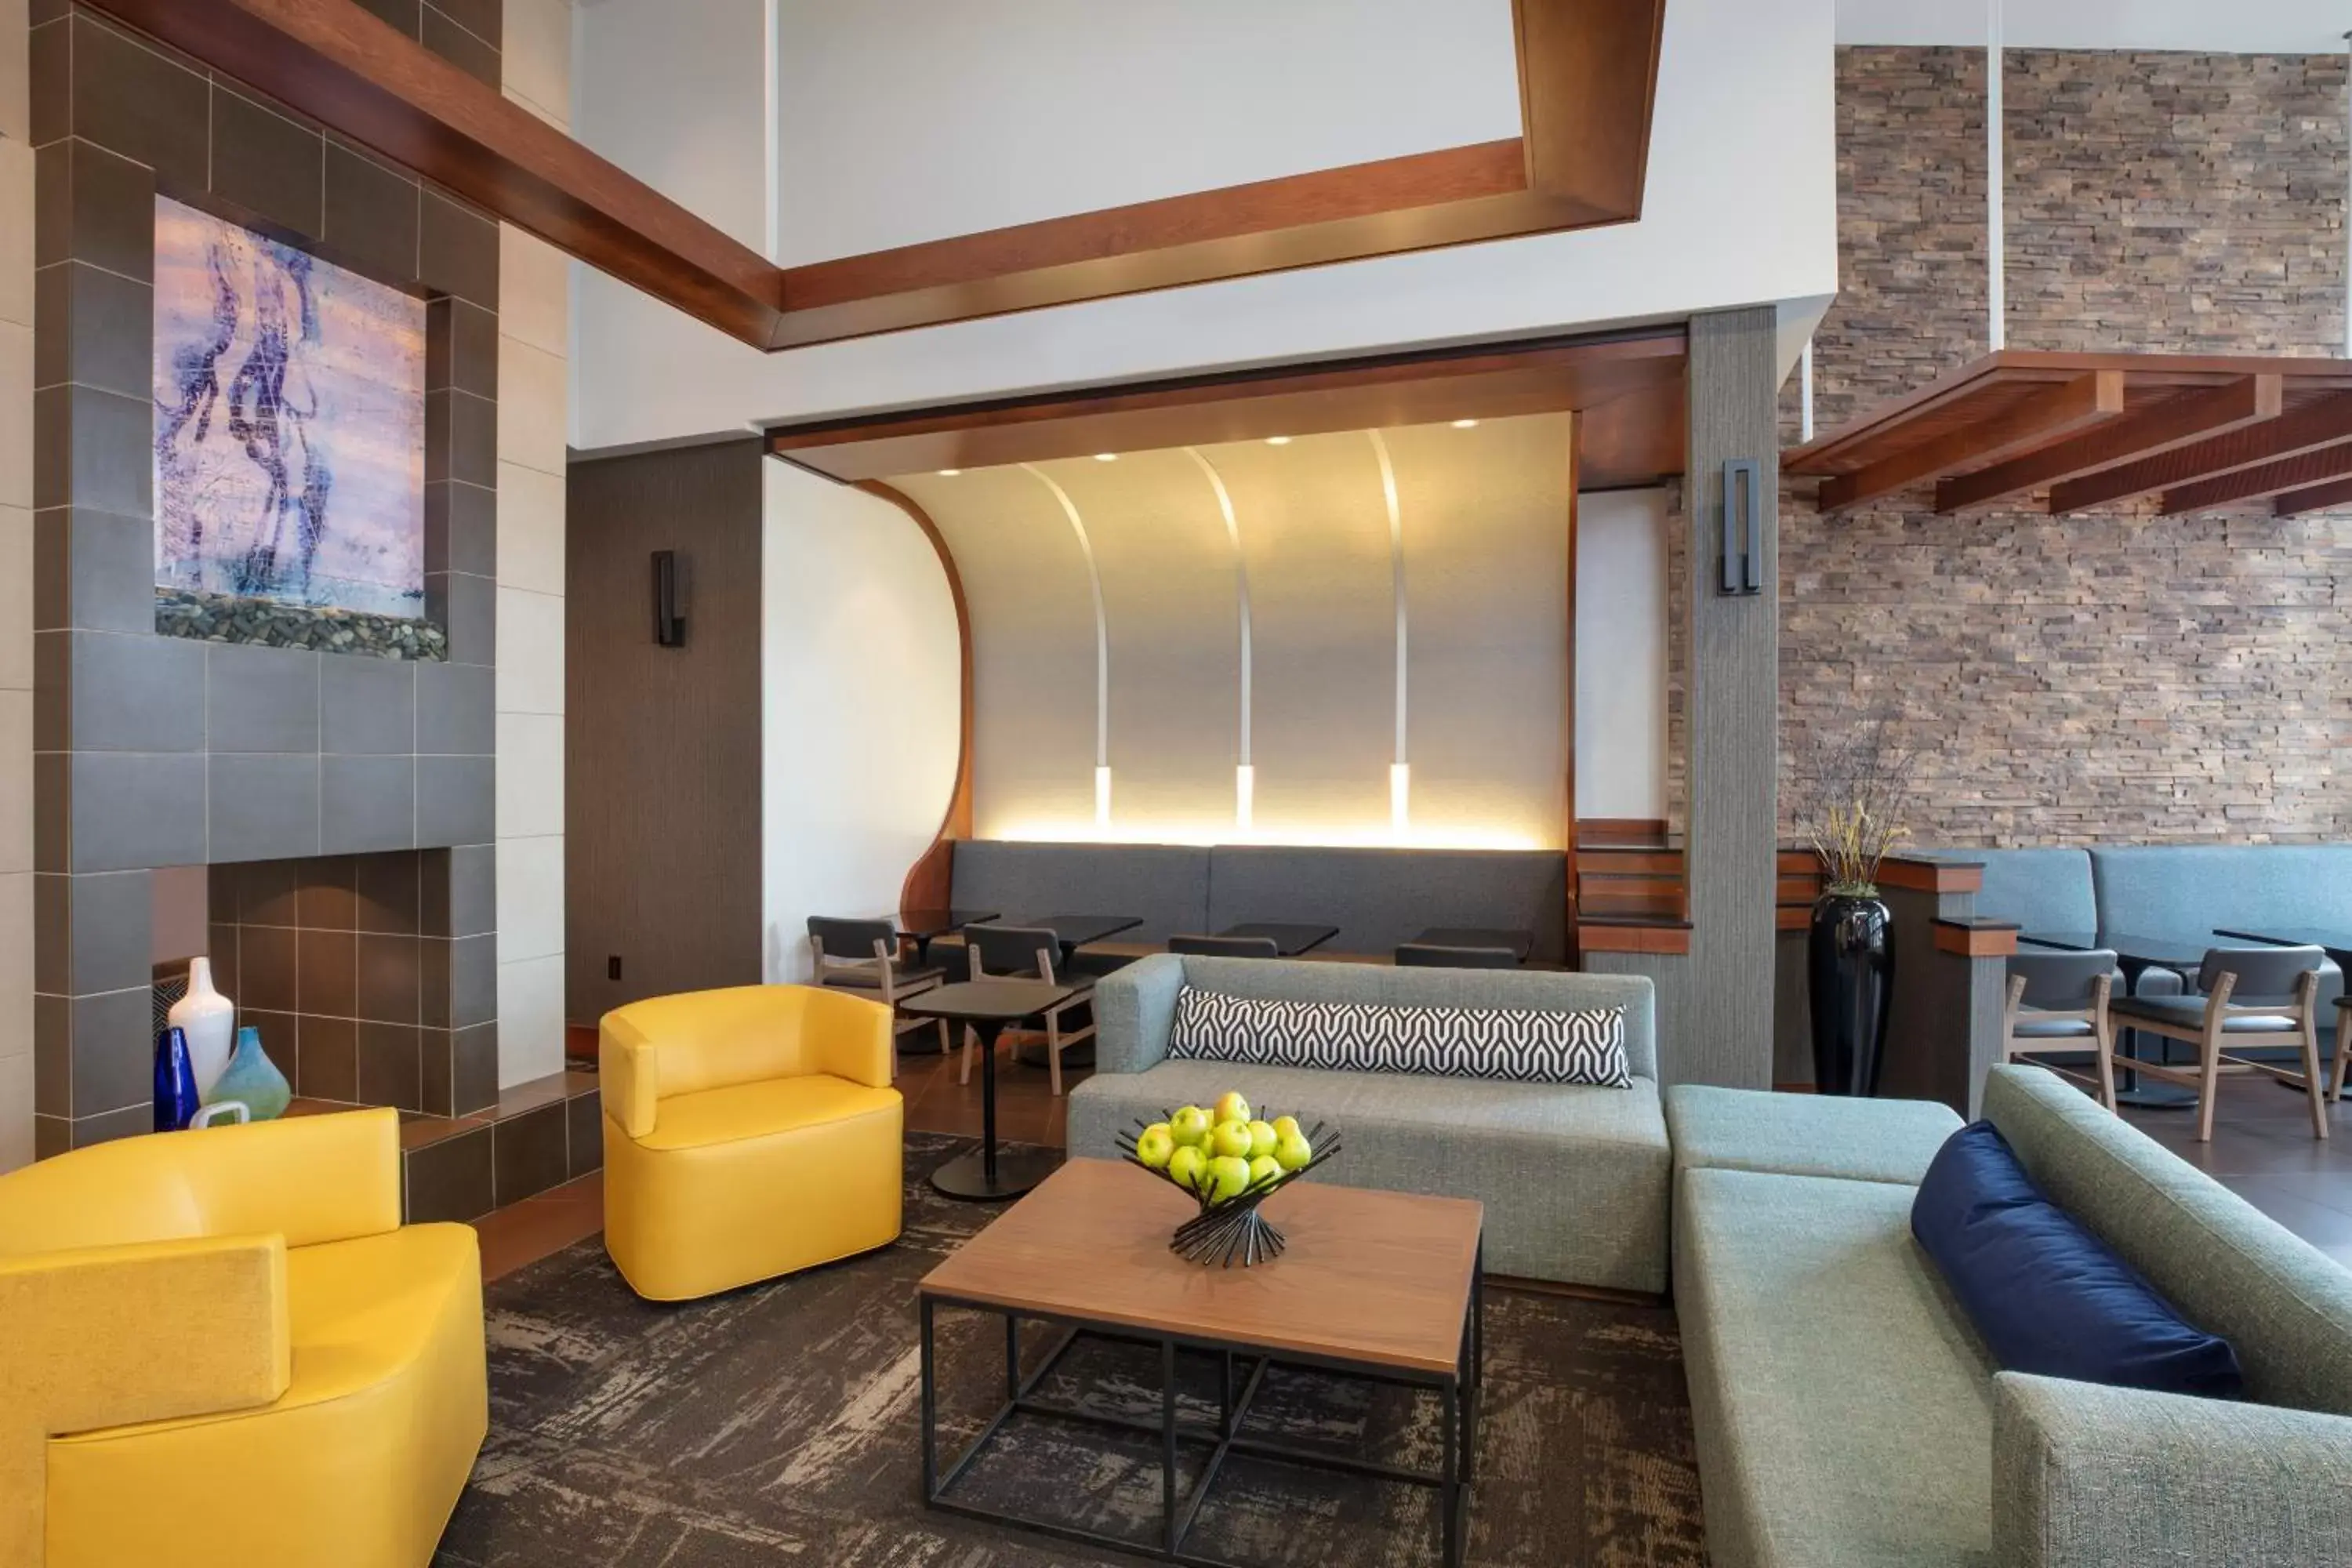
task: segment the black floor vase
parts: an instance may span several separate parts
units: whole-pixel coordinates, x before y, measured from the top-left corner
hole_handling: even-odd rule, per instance
[[[1809,992],[1816,1089],[1822,1094],[1875,1096],[1889,1012],[1894,963],[1894,935],[1889,910],[1875,897],[1832,893],[1820,897],[1812,907],[1809,934]]]

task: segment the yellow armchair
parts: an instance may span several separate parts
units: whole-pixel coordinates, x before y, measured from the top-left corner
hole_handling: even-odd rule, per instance
[[[0,1563],[71,1568],[168,1562],[194,1568],[335,1563],[341,1568],[416,1568],[429,1562],[488,1428],[478,1252],[468,1226],[400,1226],[398,1114],[385,1110],[136,1138],[73,1152],[0,1178]]]
[[[600,1071],[604,1113],[605,1239],[609,1255],[634,1291],[652,1300],[688,1300],[879,1247],[900,1234],[903,1102],[894,1088],[891,1009],[876,1002],[814,986],[760,984],[646,999],[607,1013],[600,1026]]]

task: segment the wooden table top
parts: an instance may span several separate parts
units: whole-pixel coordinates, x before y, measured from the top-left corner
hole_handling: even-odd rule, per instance
[[[1014,1021],[1034,1016],[1077,994],[1076,988],[1058,984],[1022,978],[989,978],[947,984],[898,1000],[898,1009],[912,1016],[980,1021]]]
[[[1293,1184],[1266,1200],[1262,1213],[1284,1232],[1288,1247],[1278,1259],[1248,1269],[1187,1263],[1168,1249],[1169,1235],[1198,1207],[1167,1184],[1123,1162],[1074,1158],[922,1279],[920,1291],[999,1308],[1416,1373],[1444,1373],[1458,1366],[1484,1214],[1476,1201],[1371,1191],[1308,1181]]]

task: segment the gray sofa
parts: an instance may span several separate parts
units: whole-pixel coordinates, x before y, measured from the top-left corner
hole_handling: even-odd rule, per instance
[[[1998,1372],[1908,1228],[1916,1181],[1958,1119],[1940,1107],[1825,1100],[1677,1086],[1665,1098],[1675,1149],[1674,1267],[1711,1559],[1717,1568],[1919,1568],[1997,1563],[2008,1568],[2291,1568],[2352,1562],[2352,1276],[2065,1084],[2033,1068],[1995,1068],[1983,1106],[2037,1181],[2195,1321],[2234,1342],[2252,1402],[2232,1405]]]
[[[1463,971],[1163,955],[1147,957],[1101,982],[1097,988],[1097,1071],[1069,1096],[1067,1145],[1074,1155],[1113,1159],[1118,1131],[1185,1103],[1207,1104],[1226,1089],[1238,1089],[1255,1104],[1328,1121],[1344,1134],[1344,1152],[1327,1168],[1329,1177],[1348,1184],[1478,1198],[1486,1206],[1486,1267],[1492,1273],[1655,1294],[1664,1290],[1670,1155],[1657,1083],[1652,984],[1645,978],[1544,972]],[[1628,1089],[1276,1068],[1165,1058],[1178,994],[1188,984],[1232,994],[1304,1001],[1496,1006],[1558,1011],[1622,1005],[1633,1087]]]

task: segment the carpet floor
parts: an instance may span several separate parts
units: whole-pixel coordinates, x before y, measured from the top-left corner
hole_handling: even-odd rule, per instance
[[[593,1239],[496,1282],[488,1294],[491,1432],[436,1561],[455,1568],[719,1568],[793,1560],[819,1568],[1058,1568],[1132,1559],[926,1509],[920,1502],[916,1281],[1001,1211],[938,1197],[921,1177],[966,1142],[910,1134],[904,1237],[878,1253],[682,1308],[646,1304],[630,1294]],[[1670,1311],[1496,1289],[1486,1293],[1486,1398],[1470,1508],[1468,1562],[1479,1568],[1600,1568],[1705,1563],[1679,1341]],[[1435,1494],[1427,1489],[1236,1457],[1221,1471],[1187,1549],[1267,1568],[1396,1568],[1436,1562]],[[1150,1540],[1161,1508],[1156,1439],[1025,1415],[1008,1423],[955,1495],[1033,1510],[1126,1540]],[[1276,1368],[1252,1408],[1247,1432],[1433,1470],[1440,1440],[1434,1398],[1332,1375]],[[1002,1391],[1002,1319],[940,1314],[942,1462],[982,1427]],[[1039,1392],[1059,1405],[1157,1418],[1158,1352],[1143,1347],[1086,1342]],[[1179,1364],[1185,1415],[1214,1420],[1216,1368],[1207,1356]],[[1030,1325],[1030,1365],[1045,1353],[1051,1331]],[[1206,1447],[1189,1444],[1184,1457],[1196,1473]]]

